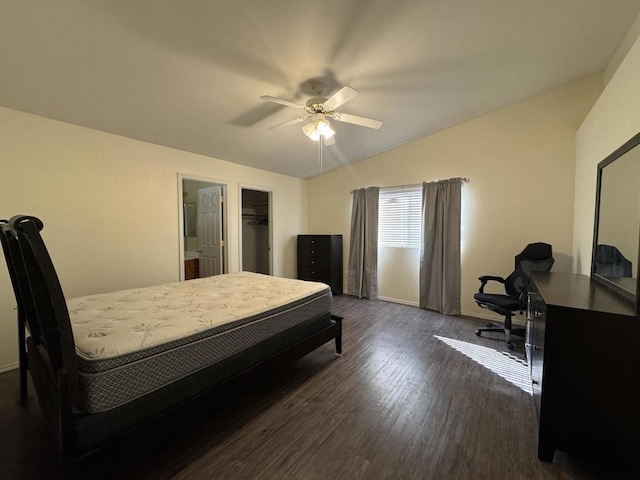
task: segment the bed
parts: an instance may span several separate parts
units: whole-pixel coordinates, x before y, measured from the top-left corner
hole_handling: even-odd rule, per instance
[[[26,372],[28,366],[41,407],[51,427],[64,472],[73,472],[75,462],[172,411],[182,408],[203,394],[276,365],[296,359],[334,339],[337,354],[341,353],[341,318],[331,314],[332,297],[330,288],[322,283],[301,281],[243,272],[195,280],[68,299],[64,297],[58,278],[40,233],[44,223],[32,216],[17,216],[0,223],[2,244],[16,298],[20,336],[21,397],[26,400]]]

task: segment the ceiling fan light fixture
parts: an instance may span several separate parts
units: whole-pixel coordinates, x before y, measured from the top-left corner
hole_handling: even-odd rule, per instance
[[[315,121],[305,124],[302,128],[302,130],[305,135],[315,141],[319,140],[319,134],[316,128]]]
[[[302,130],[305,135],[314,141],[321,141],[327,146],[336,144],[334,131],[328,119],[374,129],[379,129],[382,125],[382,121],[336,111],[340,107],[357,96],[359,92],[350,86],[344,85],[329,97],[325,98],[326,85],[317,82],[313,87],[313,91],[317,96],[309,99],[304,105],[280,98],[267,95],[261,96],[261,99],[281,105],[303,111],[304,115],[269,128],[273,128],[292,125],[311,120],[306,124],[302,126]]]
[[[317,129],[318,133],[328,139],[332,137],[335,133],[335,132],[331,127],[328,121],[323,119],[318,121],[317,122],[316,131]]]
[[[302,131],[306,136],[315,141],[319,141],[321,137],[328,139],[335,135],[335,131],[331,127],[328,121],[324,119],[317,119],[313,121],[306,124],[302,127]]]

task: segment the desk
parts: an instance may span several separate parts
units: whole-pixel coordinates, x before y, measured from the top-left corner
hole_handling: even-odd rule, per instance
[[[633,304],[583,275],[535,272],[531,275],[527,318],[526,352],[529,363],[535,402],[539,420],[538,443],[538,458],[551,462],[556,449],[582,456],[610,459],[640,473],[640,340],[640,319]]]

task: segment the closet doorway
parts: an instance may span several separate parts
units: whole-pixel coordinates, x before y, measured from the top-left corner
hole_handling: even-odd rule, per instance
[[[241,270],[270,275],[272,274],[272,257],[271,253],[272,237],[272,226],[271,191],[263,190],[247,187],[241,187],[241,221],[240,225],[241,251]]]
[[[226,242],[226,184],[214,181],[197,178],[191,178],[180,175],[179,182],[180,196],[182,200],[181,209],[181,227],[182,232],[180,246],[180,280],[187,280],[221,274],[228,271],[228,264]]]

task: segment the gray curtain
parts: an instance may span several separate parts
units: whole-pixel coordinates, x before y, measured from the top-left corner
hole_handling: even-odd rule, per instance
[[[378,216],[378,209],[379,187],[368,187],[370,188],[354,190],[353,196],[347,282],[347,294],[361,298],[365,297],[373,300],[377,299],[378,292],[377,279]]]
[[[420,257],[420,308],[434,310],[447,315],[459,315],[461,310],[460,294],[461,286],[460,250],[461,224],[461,197],[462,179],[450,179],[437,182],[423,183],[422,204],[422,217],[423,239]]]

